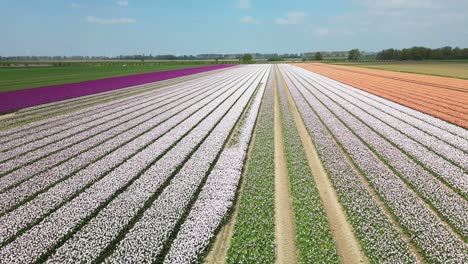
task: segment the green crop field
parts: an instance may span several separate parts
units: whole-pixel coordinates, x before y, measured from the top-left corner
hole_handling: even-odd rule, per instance
[[[368,68],[411,73],[431,75],[449,77],[463,79],[468,79],[468,60],[455,60],[453,61],[439,61],[417,62],[393,62],[389,63],[383,62],[374,62],[370,63],[368,62],[346,63],[338,63],[342,65],[356,66]]]
[[[153,72],[204,66],[198,63],[182,63],[178,64],[170,63],[161,63],[157,64],[151,63],[141,63],[141,65],[131,65],[123,66],[125,62],[120,65],[103,65],[96,63],[79,64],[71,66],[67,66],[21,67],[0,67],[0,92],[24,89],[44,86],[70,83],[111,77]]]

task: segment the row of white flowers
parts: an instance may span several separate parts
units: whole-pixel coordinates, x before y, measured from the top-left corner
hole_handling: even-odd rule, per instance
[[[216,231],[226,217],[233,204],[236,192],[237,191],[252,133],[263,96],[269,74],[265,74],[262,80],[260,81],[261,85],[248,113],[237,144],[223,150],[215,166],[208,177],[207,181],[194,205],[177,235],[171,247],[165,260],[166,263],[194,263],[206,249],[207,245],[213,240]]]
[[[57,133],[51,133],[47,130],[40,133],[40,131],[31,137],[25,137],[27,141],[23,144],[17,140],[6,143],[5,145],[11,145],[13,148],[7,148],[2,154],[0,161],[10,160],[16,157],[15,162],[18,162],[18,158],[24,159],[35,151],[45,155],[59,148],[64,148],[82,139],[92,136],[91,129],[98,129],[97,133],[111,128],[120,122],[124,122],[136,117],[137,113],[144,113],[165,105],[176,100],[180,97],[185,96],[205,87],[201,86],[201,88],[195,89],[195,86],[190,86],[178,92],[172,92],[165,94],[152,94],[140,99],[136,99],[121,106],[103,112],[97,111],[92,115],[86,118],[79,119],[75,119],[69,122],[69,127],[61,132]],[[9,165],[0,164],[0,172],[3,172],[3,168]],[[61,141],[61,143],[53,145],[53,143]],[[53,148],[50,150],[45,147]],[[37,134],[37,138],[34,136]]]
[[[262,74],[258,74],[254,81],[246,83],[245,87],[246,91],[232,107],[233,108],[226,107],[227,113],[216,126],[171,181],[169,186],[161,193],[150,207],[146,210],[141,218],[118,245],[116,249],[107,261],[111,263],[120,262],[131,262],[140,263],[153,261],[161,252],[171,236],[175,232],[174,228],[186,211],[189,210],[190,203],[201,186],[216,158],[219,154],[230,133],[255,90],[265,70],[263,69]]]
[[[468,202],[463,198],[452,190],[448,188],[422,167],[398,149],[369,128],[367,125],[382,133],[391,133],[392,129],[387,125],[362,111],[351,104],[346,100],[349,96],[342,95],[343,98],[331,92],[327,89],[333,90],[333,87],[323,87],[310,85],[306,83],[301,82],[314,96],[357,134],[359,138],[368,144],[391,166],[426,200],[430,202],[446,220],[448,220],[465,238],[468,234]],[[405,135],[394,131],[390,140],[403,149],[403,145],[411,146],[409,142],[405,142]],[[464,182],[468,183],[466,175],[459,180]]]
[[[193,107],[198,110],[166,134],[167,130],[182,120],[170,125],[171,119],[142,136],[125,145],[82,170],[68,179],[60,183],[31,201],[12,212],[0,218],[0,241],[4,241],[10,237],[15,236],[20,229],[31,224],[34,220],[43,218],[46,213],[58,206],[58,210],[49,215],[38,224],[0,250],[0,256],[5,259],[15,260],[20,262],[34,259],[51,247],[64,235],[69,232],[103,202],[110,197],[113,193],[131,180],[138,168],[131,164],[142,162],[147,166],[160,154],[170,147],[185,134],[214,110],[235,91],[229,91],[214,99],[207,98],[209,103],[205,106],[201,103]],[[79,193],[85,185],[93,184],[83,192]],[[61,207],[61,203],[66,202],[72,200]],[[72,195],[78,195],[74,200]]]
[[[282,118],[284,143],[289,177],[290,178],[292,205],[294,209],[296,237],[296,244],[301,263],[340,263],[340,261],[330,227],[328,219],[323,206],[321,197],[311,170],[303,144],[297,128],[291,108],[295,106],[293,101],[291,107],[288,102],[287,87],[283,84],[281,76],[278,72],[278,87]]]
[[[449,131],[440,128],[420,119],[414,117],[381,102],[375,98],[372,98],[373,95],[347,85],[322,76],[308,71],[309,74],[313,75],[315,80],[320,83],[334,87],[334,90],[352,96],[352,100],[358,100],[363,103],[364,103],[366,108],[371,107],[386,115],[388,119],[390,116],[396,119],[395,122],[399,122],[400,126],[404,126],[410,129],[410,127],[416,128],[438,139],[443,141],[448,144],[465,152],[468,152],[468,137],[461,137],[451,133]],[[387,100],[387,104],[392,102]],[[381,98],[380,98],[380,100],[386,100]],[[431,146],[434,143],[430,143]]]
[[[320,117],[359,168],[363,171],[370,183],[380,195],[401,224],[409,233],[415,243],[422,251],[426,258],[431,261],[438,262],[452,262],[463,263],[468,260],[468,256],[461,252],[466,252],[467,248],[465,243],[454,235],[445,225],[417,195],[407,187],[405,183],[376,156],[372,152],[365,144],[337,119],[337,117],[310,93],[309,93],[302,83],[296,82],[303,95],[314,110]],[[347,124],[353,123],[353,119],[348,119],[343,121]],[[358,130],[355,133],[363,133]],[[362,125],[359,129],[364,129]],[[375,145],[380,142],[374,142]]]
[[[358,173],[348,161],[346,156],[340,149],[340,147],[316,114],[311,108],[298,90],[301,86],[294,81],[290,74],[288,66],[281,66],[288,86],[312,138],[323,163],[332,180],[340,201],[343,205],[346,211],[349,220],[354,229],[359,240],[368,258],[373,262],[400,263],[411,263],[415,262],[415,258],[410,253],[407,245],[399,235],[398,232],[387,217],[373,196],[362,182]]]
[[[153,111],[142,111],[134,112],[132,116],[137,116],[133,119],[123,118],[114,120],[115,125],[110,129],[102,131],[99,127],[91,131],[87,131],[87,135],[93,135],[88,138],[77,137],[76,143],[71,146],[44,156],[43,158],[39,158],[34,162],[28,162],[26,166],[22,166],[8,174],[4,179],[0,178],[0,190],[5,189],[4,183],[9,184],[13,184],[25,178],[20,176],[25,174],[30,177],[37,173],[50,168],[61,162],[65,161],[97,145],[102,144],[107,140],[133,128],[135,121],[146,122],[149,120],[154,123],[153,121],[160,121],[175,114],[183,108],[182,105],[187,107],[201,99],[199,97],[203,98],[216,91],[212,87],[220,88],[218,84],[212,84],[206,88],[193,93],[186,96],[173,99],[165,105],[153,108]],[[35,152],[40,156],[41,149]],[[13,161],[18,162],[18,158]],[[51,147],[56,146],[51,144]],[[157,118],[153,119],[155,115]],[[145,131],[140,129],[141,132]]]
[[[76,116],[77,119],[84,113],[89,113],[87,110],[97,109],[102,111],[123,100],[133,97],[140,96],[140,94],[157,89],[162,90],[171,85],[190,81],[218,71],[219,70],[162,81],[155,83],[145,84],[102,93],[65,100],[18,110],[13,117],[0,120],[0,126],[9,126],[30,121],[31,123],[13,128],[8,130],[0,131],[0,136],[8,141],[15,138],[18,138],[17,133],[22,132],[26,129],[38,128],[52,122],[56,122],[56,125],[62,124],[58,121],[70,116]],[[59,116],[40,121],[33,121],[39,117],[43,117],[46,113],[52,115],[59,114]],[[68,112],[73,111],[74,113],[63,116],[60,112]],[[114,101],[107,103],[101,103],[108,100]],[[119,97],[126,97],[121,99]],[[97,107],[95,104],[99,104]],[[85,109],[81,108],[88,107]]]
[[[13,184],[23,179],[28,179],[26,182],[4,193],[0,194],[0,207],[2,211],[15,204],[20,200],[56,182],[81,169],[88,164],[118,148],[133,138],[145,133],[163,122],[167,130],[200,108],[200,102],[202,105],[207,103],[209,99],[214,99],[231,86],[221,87],[212,86],[204,93],[198,94],[191,99],[184,102],[175,102],[175,104],[167,107],[168,109],[164,112],[158,111],[154,112],[148,117],[138,118],[122,124],[115,128],[101,133],[90,139],[82,142],[64,150],[51,155],[46,158],[15,171],[0,179],[0,186],[4,187],[4,184]],[[55,167],[53,166],[62,161],[67,161]],[[32,179],[29,175],[35,175]],[[69,172],[64,175],[64,171]]]
[[[404,150],[409,151],[413,149],[419,149],[424,152],[430,150],[441,157],[454,163],[459,167],[466,169],[468,168],[468,156],[464,151],[453,146],[437,138],[398,119],[393,117],[389,114],[368,104],[362,102],[352,96],[340,96],[342,94],[340,89],[338,89],[337,85],[330,85],[326,84],[322,81],[325,77],[316,78],[316,76],[308,75],[302,75],[308,82],[317,87],[317,89],[326,89],[333,93],[337,94],[349,103],[358,108],[358,110],[364,111],[366,116],[365,121],[368,116],[377,122],[388,124],[382,134],[386,132],[389,134],[401,134],[401,136],[407,143],[402,144],[408,147]],[[393,140],[389,135],[385,135],[391,140]],[[464,140],[462,141],[468,143],[468,141]]]
[[[21,125],[11,129],[0,132],[1,138],[0,142],[2,143],[21,138],[26,135],[30,135],[37,131],[45,130],[46,128],[57,129],[62,125],[66,125],[70,119],[81,117],[85,117],[100,112],[106,111],[121,104],[126,101],[140,98],[144,98],[144,94],[154,92],[154,90],[163,90],[165,85],[159,84],[151,84],[143,89],[137,86],[130,88],[135,88],[134,92],[127,92],[120,94],[120,90],[108,92],[104,95],[98,94],[89,96],[97,96],[91,100],[81,97],[74,99],[74,102],[61,101],[64,105],[58,104],[61,102],[53,103],[58,105],[51,106],[47,105],[41,105],[40,109],[32,111],[26,111],[30,108],[20,110],[11,118],[0,121],[0,126],[8,126]],[[38,121],[34,120],[48,115],[56,115],[56,116]],[[105,103],[101,103],[105,100],[110,100],[111,102]],[[74,121],[80,123],[79,119]],[[60,114],[65,112],[69,114]],[[28,123],[23,125],[20,123]]]
[[[338,85],[346,87],[355,92],[376,102],[382,103],[382,104],[401,112],[411,117],[421,120],[426,126],[431,125],[440,129],[447,132],[460,137],[464,139],[468,139],[468,130],[440,119],[439,119],[427,114],[413,109],[383,98],[355,88],[330,79],[329,81]]]
[[[137,213],[144,208],[145,204],[161,187],[191,153],[196,145],[200,144],[229,109],[237,98],[246,90],[244,86],[231,97],[220,105],[218,109],[201,122],[201,123],[160,159],[150,167],[124,192],[118,196],[94,218],[67,242],[63,247],[59,248],[55,255],[50,258],[49,262],[74,262],[80,260],[86,260],[90,261],[96,258],[116,237],[128,224]],[[148,164],[141,157],[132,159],[127,162],[128,166],[134,170],[133,177],[137,177],[137,173],[141,172]],[[147,159],[153,158],[150,153],[156,151],[149,147],[142,152],[148,151],[146,155]]]

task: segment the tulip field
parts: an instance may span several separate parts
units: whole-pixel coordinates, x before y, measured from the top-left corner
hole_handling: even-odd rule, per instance
[[[257,64],[232,66],[214,66],[204,69],[163,73],[170,77],[124,77],[132,81],[125,85],[114,81],[90,83],[75,95],[62,90],[55,95],[39,98],[25,90],[20,91],[29,102],[11,102],[17,110],[0,116],[0,263],[332,263],[468,263],[468,81],[438,77],[426,78],[409,74],[371,72],[367,69],[309,64]],[[8,101],[21,99],[10,93]]]

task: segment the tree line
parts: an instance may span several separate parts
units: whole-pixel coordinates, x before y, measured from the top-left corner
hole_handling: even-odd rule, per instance
[[[453,48],[449,46],[440,48],[434,49],[423,47],[416,47],[401,49],[385,49],[378,53],[376,59],[379,60],[430,60],[453,59],[468,59],[468,48],[461,48],[457,47]]]

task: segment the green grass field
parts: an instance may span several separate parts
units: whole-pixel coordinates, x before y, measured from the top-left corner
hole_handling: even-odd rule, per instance
[[[366,62],[362,63],[359,62],[355,63],[336,63],[339,65],[343,65],[363,67],[367,68],[387,70],[392,71],[412,73],[439,76],[463,79],[468,79],[468,60],[458,60],[456,61],[438,61],[416,62],[393,62],[389,63],[381,62],[370,63]]]
[[[52,85],[63,84],[118,76],[122,76],[143,73],[180,69],[204,66],[199,64],[170,64],[166,65],[144,64],[143,65],[121,66],[123,65],[103,66],[84,65],[78,66],[54,67],[0,67],[0,92]]]

